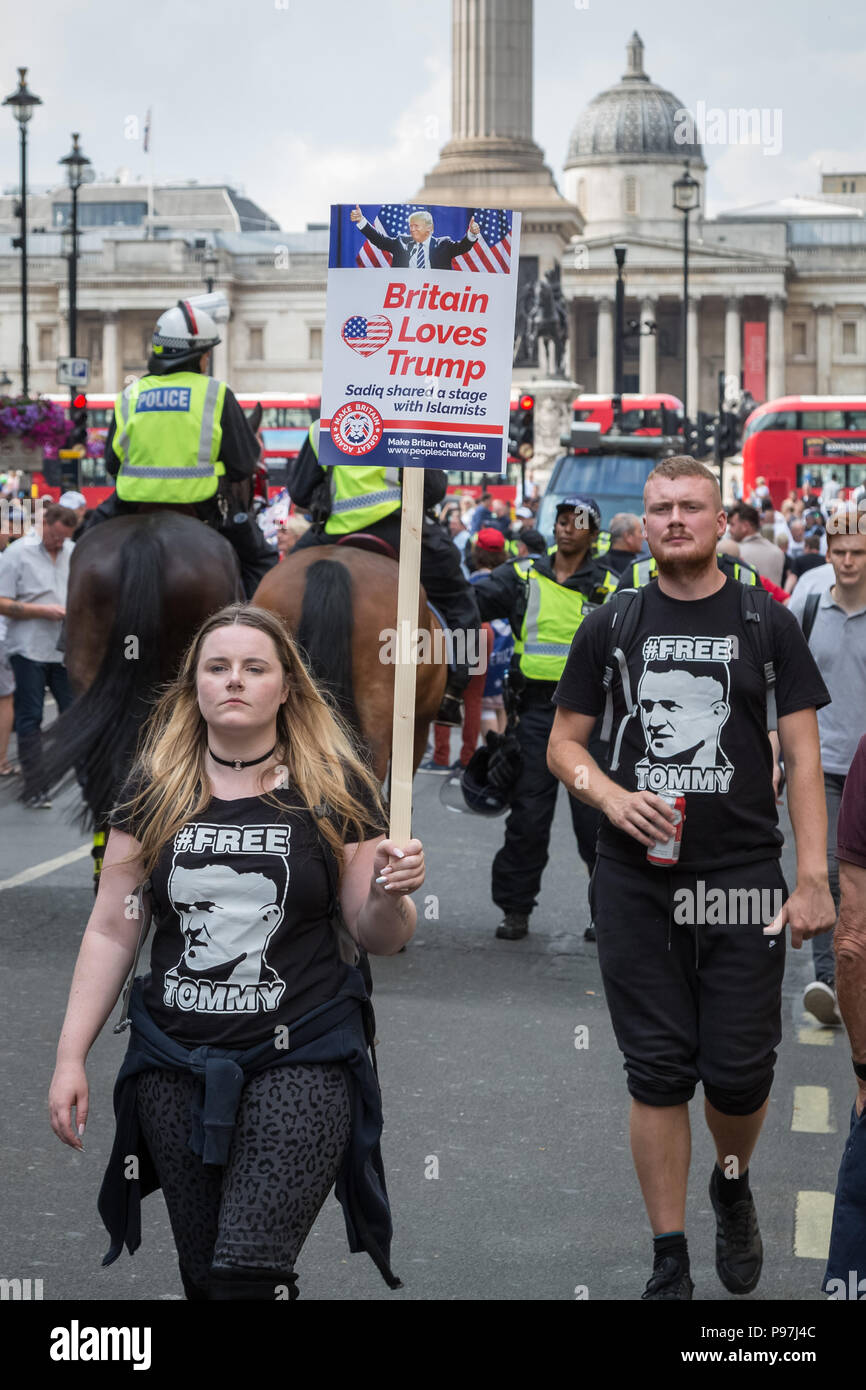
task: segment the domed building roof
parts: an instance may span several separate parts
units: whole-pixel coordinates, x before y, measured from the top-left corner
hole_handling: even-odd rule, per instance
[[[633,160],[694,160],[696,167],[705,167],[701,147],[693,127],[689,129],[684,120],[685,107],[672,93],[653,83],[643,69],[643,43],[636,31],[627,44],[627,70],[619,83],[596,96],[583,113],[572,134],[565,166]],[[694,138],[683,140],[683,134]]]

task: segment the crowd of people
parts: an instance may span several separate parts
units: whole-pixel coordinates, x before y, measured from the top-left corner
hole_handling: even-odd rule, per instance
[[[590,495],[559,498],[552,542],[536,528],[537,494],[514,507],[492,495],[426,498],[425,549],[441,565],[432,578],[464,589],[480,622],[480,645],[457,688],[461,718],[458,757],[451,759],[451,720],[436,724],[423,772],[459,774],[468,805],[506,815],[504,840],[491,865],[491,897],[502,913],[497,938],[523,940],[538,902],[560,782],[566,786],[577,855],[587,870],[591,925],[616,1038],[625,1058],[633,1157],[653,1234],[653,1267],[643,1298],[690,1300],[693,1289],[684,1223],[690,1147],[688,1101],[700,1081],[718,1161],[710,1179],[719,1279],[733,1293],[749,1293],[760,1279],[763,1252],[749,1165],[766,1114],[780,1030],[785,926],[795,947],[810,941],[814,971],[803,1005],[824,1026],[848,1025],[859,1083],[852,1126],[866,1103],[863,914],[858,897],[866,867],[861,794],[866,780],[866,524],[863,507],[838,495],[789,497],[777,509],[761,481],[753,497],[723,509],[714,474],[689,458],[657,465],[646,486],[644,517],[622,511],[607,523]],[[119,899],[152,875],[157,928],[148,986],[132,996],[133,1042],[117,1090],[140,1072],[136,1118],[119,1127],[115,1150],[146,1152],[150,1175],[137,1195],[161,1184],[167,1196],[187,1298],[270,1298],[277,1284],[295,1298],[294,1260],[328,1189],[337,1180],[348,1226],[374,1218],[362,1243],[390,1284],[390,1220],[378,1156],[379,1114],[364,1138],[350,1115],[374,1090],[366,1061],[347,1091],[327,1027],[290,1060],[320,1065],[315,1098],[252,1027],[231,1035],[175,1013],[210,1009],[232,979],[267,1011],[291,985],[285,930],[258,950],[251,975],[235,938],[220,940],[192,901],[237,896],[237,872],[228,859],[178,861],[204,831],[230,850],[252,804],[282,788],[287,766],[295,800],[275,802],[274,844],[286,813],[304,821],[319,801],[343,808],[340,826],[307,835],[309,855],[322,831],[342,867],[343,965],[357,966],[360,947],[389,954],[411,936],[415,911],[386,900],[389,889],[403,898],[423,882],[423,845],[385,840],[381,801],[324,702],[310,744],[339,751],[345,770],[338,786],[319,786],[291,734],[286,690],[313,685],[278,622],[240,604],[215,616],[197,635],[183,670],[149,726],[151,740],[114,821],[101,884],[73,985],[51,1098],[58,1137],[78,1149],[88,1103],[83,1059],[115,1001],[125,971],[96,958],[112,934],[128,968],[135,932],[108,926]],[[0,776],[19,770],[7,755],[12,711],[28,809],[52,805],[41,771],[40,733],[46,689],[62,712],[72,701],[63,660],[68,566],[87,506],[79,493],[42,507],[37,526],[5,505],[0,543]],[[204,1180],[199,1157],[164,1141],[166,1116],[185,1112],[194,1083],[182,1076],[201,1043],[242,1047],[243,1091],[233,1095],[234,1149],[202,1150],[223,1170]],[[299,1220],[276,1226],[272,1243],[243,1236],[256,1200],[245,1175],[267,1136],[247,1114],[265,1086],[278,1106],[308,1123],[310,1151],[332,1158],[287,1176],[286,1193]],[[291,1025],[365,994],[365,983],[341,972],[333,884],[316,883],[317,971],[283,1012]],[[860,1255],[860,1205],[866,1157],[850,1145],[842,1164],[829,1272]],[[779,899],[774,919],[747,936],[731,933],[729,920],[678,917],[681,893],[696,899],[702,893]],[[109,1168],[100,1201],[115,1255],[137,1238],[126,1187]],[[276,512],[262,518],[266,543],[280,555],[328,536],[302,514]],[[790,893],[781,872],[777,806],[785,780],[797,854],[797,882]],[[270,863],[250,860],[268,930],[288,920]],[[261,704],[261,719],[225,723],[223,709]],[[367,1189],[339,1188],[348,1161],[367,1173]],[[181,734],[196,753],[180,768],[170,752]],[[382,494],[366,491],[345,503],[360,512]],[[207,1210],[206,1229],[191,1241],[192,1213]],[[82,983],[98,965],[99,988],[90,999]],[[731,1021],[746,1016],[751,1028],[734,1036]],[[257,769],[241,782],[221,769]],[[395,538],[393,506],[382,533]],[[178,920],[185,946],[176,960]]]

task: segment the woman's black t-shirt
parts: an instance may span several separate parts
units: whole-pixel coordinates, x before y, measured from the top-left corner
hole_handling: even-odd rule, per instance
[[[679,867],[700,872],[779,856],[782,843],[772,786],[772,753],[766,730],[765,680],[758,664],[756,640],[744,631],[739,584],[728,577],[724,586],[708,598],[686,602],[669,597],[653,581],[644,588],[640,622],[626,654],[635,714],[628,720],[619,672],[615,675],[612,750],[622,726],[619,767],[608,775],[628,791],[648,790],[667,796],[684,795],[686,804]],[[808,707],[821,708],[831,700],[796,620],[776,600],[765,604],[775,670],[777,715],[782,717]],[[606,606],[589,615],[577,631],[553,702],[590,717],[601,714],[604,702],[602,681],[610,647],[611,610]],[[598,853],[617,859],[646,864],[646,847],[602,817]]]
[[[324,848],[313,816],[293,789],[282,789],[275,793],[285,807],[279,811],[259,796],[228,800],[213,798],[206,810],[183,825],[163,848],[151,876],[153,927],[149,976],[145,980],[144,1003],[161,1030],[187,1046],[247,1047],[271,1037],[278,1026],[288,1025],[337,993],[343,971],[328,911],[331,893]],[[367,838],[374,838],[387,830],[365,797]],[[110,824],[135,835],[129,820],[114,812]],[[124,802],[140,784],[131,777],[119,800]]]

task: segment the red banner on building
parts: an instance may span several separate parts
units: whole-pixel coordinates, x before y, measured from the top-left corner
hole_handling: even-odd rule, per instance
[[[766,398],[766,323],[745,321],[744,326],[744,349],[743,353],[744,363],[744,390],[751,393],[756,402],[762,403]]]

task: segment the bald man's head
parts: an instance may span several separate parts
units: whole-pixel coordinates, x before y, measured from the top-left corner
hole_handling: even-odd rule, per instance
[[[611,540],[611,549],[636,553],[642,549],[644,541],[642,520],[638,515],[624,512],[616,514],[612,519],[609,528]]]

